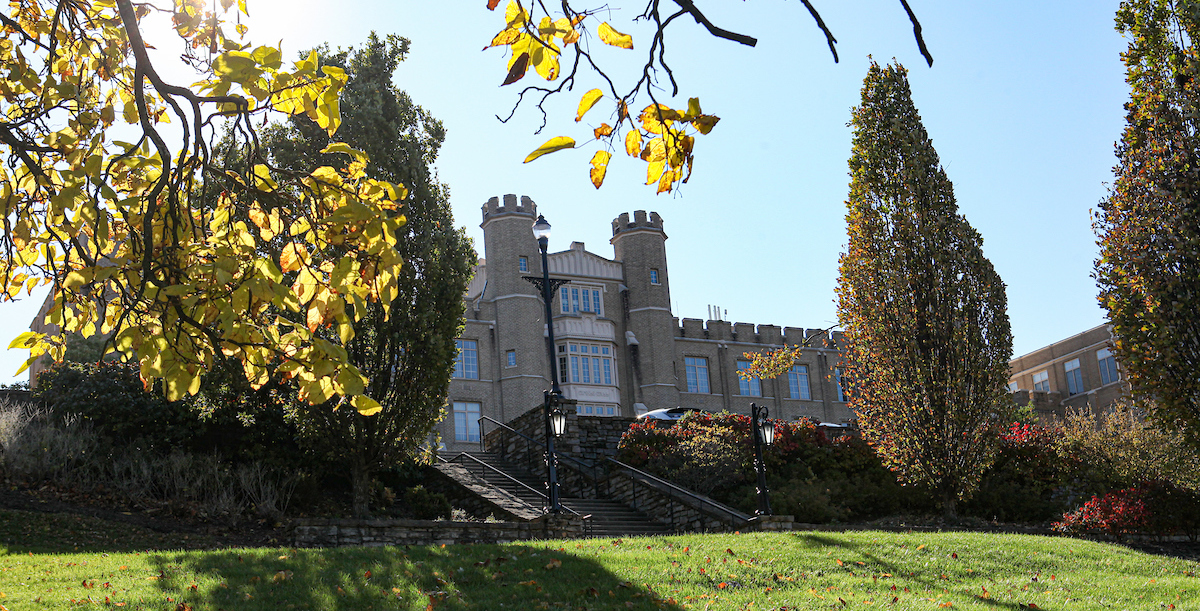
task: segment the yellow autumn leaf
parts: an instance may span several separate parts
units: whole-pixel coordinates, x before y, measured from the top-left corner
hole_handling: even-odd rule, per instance
[[[590,177],[593,184],[597,189],[601,186],[604,180],[608,163],[611,157],[611,153],[605,150],[601,150],[596,152],[590,162],[593,167],[590,171]]]
[[[603,95],[602,91],[598,87],[585,93],[582,97],[580,101],[575,121],[579,122],[582,118],[594,105]]]
[[[575,148],[575,142],[572,138],[563,136],[552,138],[529,154],[525,159],[523,163],[528,163],[544,155],[566,149]]]
[[[597,140],[603,137],[610,136],[613,132],[613,127],[603,122],[600,126],[594,129],[594,136]]]
[[[284,248],[280,256],[280,268],[285,272],[295,271],[299,269],[304,261],[308,258],[307,246],[299,245],[294,242],[289,242]]]
[[[598,32],[600,40],[606,44],[620,48],[633,50],[633,44],[632,37],[616,30],[607,22],[603,22],[600,26]]]
[[[365,395],[356,395],[351,400],[351,405],[362,415],[367,416],[371,416],[376,414],[382,410],[382,406],[375,400]]]
[[[626,137],[625,142],[626,151],[627,155],[635,157],[640,154],[642,145],[642,139],[640,131],[634,129],[629,132]]]

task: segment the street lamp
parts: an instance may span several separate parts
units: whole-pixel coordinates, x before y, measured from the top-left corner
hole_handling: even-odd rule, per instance
[[[765,475],[765,466],[763,458],[763,445],[773,445],[774,437],[774,424],[769,419],[769,412],[767,406],[758,406],[752,402],[751,407],[751,422],[754,456],[754,463],[757,479],[758,508],[755,515],[764,516],[772,515]]]
[[[566,415],[561,406],[562,397],[558,380],[557,363],[554,350],[555,344],[552,317],[552,295],[557,286],[562,280],[551,281],[548,272],[548,241],[552,227],[541,214],[531,227],[541,252],[542,277],[528,276],[524,278],[539,287],[544,301],[546,326],[547,348],[551,377],[551,389],[544,392],[544,407],[548,480],[549,512],[560,513],[559,486],[556,470],[556,459],[554,440],[565,432],[566,424]]]

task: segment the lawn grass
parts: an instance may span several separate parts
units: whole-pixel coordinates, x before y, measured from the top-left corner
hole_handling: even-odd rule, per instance
[[[1200,603],[1200,564],[1131,551],[1123,547],[1067,538],[969,533],[891,533],[866,531],[841,533],[819,532],[759,533],[513,543],[504,545],[429,546],[406,548],[274,549],[231,549],[211,551],[132,551],[37,553],[28,545],[0,541],[0,603],[11,609],[73,609],[91,606],[132,609],[318,610],[439,609],[735,610],[860,608],[917,609],[1196,609]]]

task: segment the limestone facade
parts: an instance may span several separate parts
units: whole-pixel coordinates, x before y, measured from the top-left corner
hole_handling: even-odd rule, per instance
[[[622,213],[612,222],[612,259],[588,251],[583,243],[573,241],[567,249],[548,253],[549,277],[568,281],[554,292],[551,307],[561,388],[583,418],[631,418],[646,411],[680,406],[748,413],[750,402],[769,405],[772,417],[790,419],[805,417],[834,422],[849,421],[853,416],[840,396],[837,375],[839,334],[820,330],[677,318],[671,310],[670,279],[663,219],[655,212]],[[484,255],[465,296],[466,312],[460,343],[460,363],[450,387],[446,417],[437,429],[448,451],[478,449],[481,437],[498,425],[485,421],[481,431],[476,423],[480,416],[506,423],[541,403],[550,383],[545,314],[539,289],[523,277],[542,277],[541,255],[530,227],[538,216],[536,204],[527,196],[493,197],[483,205]],[[764,352],[807,340],[812,347],[804,351],[795,374],[761,382],[759,386],[740,384],[737,371],[744,352]],[[550,249],[565,243],[561,236],[551,234]]]

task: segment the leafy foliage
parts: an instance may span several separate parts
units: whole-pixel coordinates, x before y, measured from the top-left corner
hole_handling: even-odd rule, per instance
[[[1095,220],[1100,249],[1095,275],[1100,289],[1099,297],[1113,327],[1115,353],[1135,394],[1153,401],[1149,406],[1151,416],[1163,424],[1183,429],[1193,444],[1200,444],[1200,323],[1195,314],[1200,304],[1200,142],[1197,135],[1200,106],[1200,66],[1195,41],[1200,32],[1200,13],[1195,1],[1125,0],[1116,14],[1117,28],[1130,43],[1123,57],[1131,90],[1125,131],[1118,146],[1114,183]]]
[[[1011,342],[1004,285],[982,252],[982,239],[958,212],[951,186],[913,103],[904,67],[872,63],[864,82],[861,105],[853,110],[853,151],[849,162],[852,179],[847,204],[848,246],[840,261],[839,319],[845,329],[845,370],[851,381],[850,406],[857,414],[865,436],[903,481],[930,487],[942,498],[947,515],[954,515],[956,499],[970,496],[995,456],[1001,423],[1011,422],[1012,403],[1004,392]]]
[[[256,388],[277,372],[298,380],[301,398],[319,404],[338,394],[362,411],[372,410],[375,401],[363,395],[366,378],[348,362],[343,343],[317,336],[328,325],[346,331],[373,300],[389,304],[397,294],[397,271],[402,261],[393,239],[405,218],[395,212],[405,188],[365,176],[366,155],[338,143],[327,150],[340,153],[339,162],[302,173],[278,171],[258,147],[253,122],[273,116],[305,115],[331,135],[340,123],[338,97],[347,77],[338,67],[320,65],[314,53],[285,69],[278,48],[251,45],[226,36],[224,15],[246,14],[245,1],[222,0],[220,14],[207,13],[199,0],[175,0],[170,11],[186,62],[200,70],[200,80],[191,89],[165,82],[156,70],[139,30],[139,20],[158,8],[125,0],[19,0],[12,2],[0,40],[4,118],[0,123],[0,198],[5,226],[0,239],[0,292],[10,299],[41,284],[52,284],[54,304],[45,321],[69,334],[112,336],[108,348],[137,359],[143,381],[161,380],[168,400],[196,393],[203,373],[228,358]],[[223,121],[247,147],[239,165],[224,166],[211,155],[214,128]],[[58,362],[65,355],[62,336],[30,332],[17,337],[11,346],[30,350],[30,362],[46,353]],[[287,243],[279,253],[264,246],[275,237]],[[130,133],[132,142],[109,139],[114,133]],[[160,127],[166,122],[179,122],[173,131]]]
[[[1200,491],[1200,453],[1187,443],[1179,431],[1148,425],[1143,416],[1146,410],[1130,402],[1118,402],[1109,413],[1095,414],[1088,409],[1069,413],[1062,426],[1056,433],[1057,450],[1063,461],[1073,465],[1073,478],[1084,494],[1099,494],[1115,489],[1133,487],[1145,481],[1163,481],[1184,489]]]
[[[776,443],[763,449],[772,504],[777,513],[794,514],[803,522],[828,522],[870,519],[903,511],[923,509],[919,491],[902,488],[866,443],[851,434],[831,440],[810,421],[775,421]],[[751,512],[757,505],[753,472],[749,417],[737,414],[690,413],[672,427],[659,427],[650,422],[634,423],[621,439],[619,459],[688,488]]]
[[[397,274],[392,302],[365,304],[357,309],[349,334],[340,338],[349,362],[370,379],[363,391],[378,401],[378,410],[368,417],[352,410],[329,410],[326,406],[296,404],[293,415],[307,444],[344,465],[353,476],[356,513],[366,513],[370,472],[410,459],[443,414],[464,310],[462,299],[477,256],[463,230],[455,228],[450,209],[448,188],[436,180],[431,168],[445,135],[443,125],[396,87],[390,78],[408,51],[409,42],[395,35],[382,39],[372,34],[361,48],[336,51],[316,50],[319,60],[344,72],[350,80],[342,93],[342,125],[338,136],[370,157],[363,171],[372,178],[410,186],[402,202],[410,219],[393,237],[395,252],[407,263]],[[329,135],[317,122],[298,116],[288,126],[267,130],[262,141],[276,164],[292,172],[305,173],[333,162]]]
[[[605,46],[632,51],[635,47],[635,39],[601,18],[612,14],[612,6],[586,7],[579,1],[563,0],[554,13],[543,3],[508,0],[504,14],[504,26],[483,49],[501,47],[509,51],[503,86],[518,82],[531,70],[542,79],[557,86],[528,85],[521,91],[510,119],[528,94],[539,99],[536,106],[542,111],[544,129],[546,114],[541,105],[553,94],[574,89],[581,65],[596,72],[607,89],[593,88],[582,94],[575,119],[576,123],[603,98],[616,125],[602,122],[593,129],[593,141],[599,145],[591,160],[590,178],[596,189],[602,185],[612,153],[623,148],[628,155],[647,162],[647,185],[655,185],[657,194],[677,189],[690,178],[694,160],[695,135],[709,134],[720,118],[701,112],[699,98],[689,98],[686,109],[673,109],[658,99],[659,75],[665,74],[674,97],[680,90],[665,56],[668,27],[679,18],[689,17],[713,36],[753,47],[758,43],[755,38],[725,30],[712,23],[693,0],[674,0],[675,12],[668,3],[651,2],[633,21],[643,20],[654,25],[645,62],[632,86],[620,90],[591,46],[593,26],[596,39]],[[574,138],[557,135],[529,154],[527,163],[545,154],[577,147]],[[836,40],[810,1],[801,0],[825,36],[835,63],[837,59]],[[920,24],[906,0],[900,0],[914,28],[914,36],[929,65],[933,61],[923,41]],[[636,118],[629,111],[640,106],[643,93],[650,101]],[[501,0],[487,0],[487,8],[495,11]],[[571,52],[569,71],[563,71],[567,50]]]

